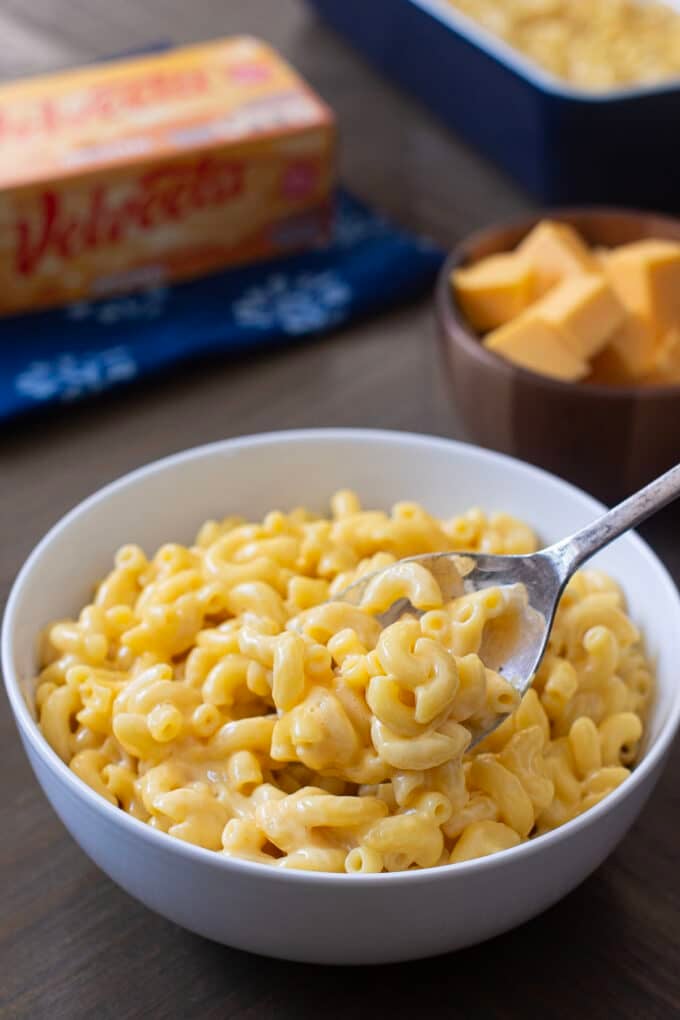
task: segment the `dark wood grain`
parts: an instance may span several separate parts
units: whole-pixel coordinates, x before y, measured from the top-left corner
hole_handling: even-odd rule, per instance
[[[0,1016],[33,1019],[183,1017],[293,1020],[322,1017],[520,1017],[666,1020],[680,1014],[680,883],[677,870],[680,799],[680,748],[637,826],[612,858],[576,892],[542,917],[491,944],[419,964],[350,971],[285,964],[231,951],[189,934],[148,912],[105,878],[77,848],[48,807],[25,760],[5,699],[0,700]],[[425,302],[290,351],[199,366],[94,403],[5,427],[0,436],[0,606],[22,560],[50,524],[93,489],[137,465],[181,448],[235,434],[295,426],[368,425],[459,435],[460,430],[440,377],[431,302]],[[489,221],[527,211],[529,203],[508,182],[444,130],[413,102],[389,88],[293,0],[2,0],[0,7],[0,73],[10,76],[59,67],[164,39],[179,42],[247,30],[271,40],[291,58],[338,111],[343,135],[342,168],[345,183],[401,220],[450,244]],[[647,531],[658,550],[680,578],[680,551],[670,510]]]
[[[562,476],[611,504],[633,493],[680,461],[680,385],[596,385],[592,379],[581,382],[564,382],[528,370],[486,349],[467,321],[454,296],[450,282],[453,270],[499,252],[511,251],[545,215],[569,223],[590,246],[611,248],[648,238],[680,241],[680,219],[651,213],[595,207],[590,209],[550,211],[476,232],[453,250],[441,271],[436,298],[439,329],[453,397],[464,428],[476,442],[530,462]]]

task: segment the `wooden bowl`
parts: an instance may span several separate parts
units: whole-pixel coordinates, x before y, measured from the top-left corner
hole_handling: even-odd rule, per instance
[[[526,460],[566,478],[605,501],[614,502],[638,488],[680,460],[680,384],[653,386],[609,386],[553,380],[516,365],[483,347],[458,306],[449,281],[453,269],[494,253],[510,250],[542,219],[547,217],[572,224],[589,244],[610,247],[652,236],[680,241],[680,220],[644,212],[595,208],[551,211],[517,222],[487,229],[471,236],[452,252],[441,271],[436,296],[441,341],[456,406],[469,437],[477,443]]]

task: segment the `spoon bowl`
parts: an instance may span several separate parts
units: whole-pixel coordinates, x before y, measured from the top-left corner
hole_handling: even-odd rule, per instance
[[[438,586],[444,603],[483,590],[499,588],[512,603],[514,612],[487,621],[479,654],[485,665],[497,672],[522,695],[528,688],[544,654],[560,595],[565,583],[557,561],[547,551],[528,556],[443,553],[413,557],[366,576],[346,589],[338,598],[357,606],[365,605],[376,580],[395,575],[402,563],[416,563],[431,576]],[[375,617],[383,629],[407,615],[421,617],[426,609],[403,596]],[[492,726],[471,726],[471,748],[504,720],[500,714]]]
[[[385,580],[395,593],[394,600],[374,614],[384,629],[407,615],[418,617],[431,608],[479,591],[497,588],[508,597],[513,610],[509,621],[506,614],[485,624],[479,655],[483,663],[500,674],[521,696],[530,688],[546,649],[560,597],[568,581],[581,564],[618,537],[680,496],[680,468],[679,464],[581,530],[541,551],[528,555],[498,555],[471,553],[439,553],[412,557],[362,577],[338,595],[334,601],[345,601],[370,611],[380,604],[379,590],[385,591]],[[499,726],[512,710],[496,715],[491,722],[470,726],[471,748]],[[405,584],[409,587],[408,595],[402,593]],[[437,593],[433,602],[432,590]]]

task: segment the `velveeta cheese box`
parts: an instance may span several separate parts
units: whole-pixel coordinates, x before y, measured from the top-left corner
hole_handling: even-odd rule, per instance
[[[226,266],[274,256],[320,243],[328,230],[334,167],[334,124],[331,112],[288,65],[270,48],[256,39],[239,37],[8,84],[0,87],[0,314],[10,314],[201,274]]]

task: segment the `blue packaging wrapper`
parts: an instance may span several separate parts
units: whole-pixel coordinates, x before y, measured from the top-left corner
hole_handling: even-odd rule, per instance
[[[346,193],[340,193],[332,239],[328,245],[295,256],[224,271],[189,282],[149,288],[143,291],[0,320],[0,420],[48,405],[76,400],[147,376],[186,361],[288,343],[341,326],[361,316],[418,296],[430,286],[444,255],[432,242],[402,231]]]

